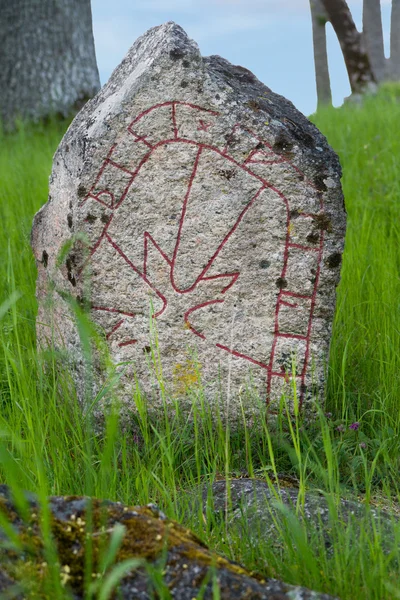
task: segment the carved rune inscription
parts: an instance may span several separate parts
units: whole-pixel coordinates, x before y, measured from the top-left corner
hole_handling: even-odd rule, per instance
[[[323,208],[320,196],[299,170],[271,148],[264,140],[239,124],[233,126],[217,112],[184,102],[174,101],[153,106],[137,116],[110,149],[89,192],[81,202],[82,217],[91,246],[89,261],[92,279],[92,309],[95,320],[106,329],[107,337],[115,358],[142,362],[149,349],[149,309],[151,305],[158,333],[161,357],[170,362],[170,374],[176,365],[184,363],[188,346],[193,349],[201,365],[206,363],[218,373],[218,361],[230,354],[234,370],[242,377],[250,370],[255,380],[262,381],[267,397],[291,377],[294,362],[301,396],[305,395],[311,348],[311,336],[325,232],[320,224]],[[300,206],[298,198],[293,204],[286,191],[273,182],[282,179],[282,172],[303,187],[302,198],[311,197]]]

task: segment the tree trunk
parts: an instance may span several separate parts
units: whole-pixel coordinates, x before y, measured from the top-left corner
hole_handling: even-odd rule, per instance
[[[388,79],[392,81],[400,81],[400,0],[392,0],[391,24],[390,41],[390,50],[389,73]]]
[[[353,94],[361,94],[375,87],[376,81],[371,66],[368,54],[363,44],[362,36],[358,31],[353,20],[350,10],[345,0],[322,0],[330,21],[334,29],[341,47],[345,62],[349,78],[350,86]]]
[[[55,114],[67,115],[78,108],[98,91],[100,84],[95,55],[90,0],[0,0],[0,117],[6,123],[11,124],[17,117],[35,120]]]
[[[328,17],[321,0],[310,0],[310,5],[312,20],[313,41],[314,53],[314,59],[316,79],[317,95],[318,109],[322,106],[332,104],[332,97],[327,53],[326,24]]]
[[[385,64],[384,43],[382,23],[381,6],[380,0],[363,0],[363,35],[366,48],[369,56],[371,67],[377,82],[380,83],[385,79]]]

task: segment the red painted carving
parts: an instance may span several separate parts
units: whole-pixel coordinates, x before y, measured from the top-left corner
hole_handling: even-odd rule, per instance
[[[107,340],[112,336],[114,332],[118,330],[120,326],[124,323],[124,320],[120,320],[111,330],[107,335],[106,338]],[[97,310],[99,310],[98,308]]]
[[[208,130],[212,125],[212,123],[207,123],[204,121],[200,119],[199,121],[199,125],[197,129],[197,130],[204,131],[208,131]]]
[[[306,341],[305,356],[301,371],[296,376],[301,384],[301,403],[304,395],[304,383],[309,361],[311,332],[320,274],[320,269],[324,240],[324,231],[320,232],[319,246],[315,247],[303,246],[290,241],[291,221],[289,201],[284,194],[252,169],[253,164],[274,164],[285,163],[304,178],[304,174],[284,157],[276,155],[271,146],[253,132],[244,128],[238,124],[234,127],[225,147],[221,149],[211,143],[200,142],[181,136],[179,131],[177,115],[177,107],[189,108],[203,115],[218,117],[220,113],[189,103],[174,101],[155,105],[144,111],[135,118],[127,129],[137,143],[144,143],[148,150],[134,171],[130,171],[111,159],[116,146],[112,146],[106,157],[90,191],[81,204],[91,198],[115,212],[121,206],[135,178],[157,148],[176,143],[197,146],[198,150],[182,207],[173,255],[169,257],[147,230],[143,233],[144,254],[143,269],[132,263],[108,232],[113,216],[110,217],[101,234],[91,249],[91,257],[95,253],[103,241],[109,243],[128,265],[158,297],[162,302],[162,307],[153,317],[158,318],[166,309],[168,302],[166,295],[154,285],[148,276],[148,254],[149,244],[153,245],[165,262],[173,290],[179,294],[187,294],[193,291],[199,283],[221,279],[220,297],[208,300],[190,307],[184,314],[184,321],[193,334],[202,339],[206,339],[205,335],[194,328],[189,319],[193,313],[207,306],[224,302],[223,295],[233,288],[240,275],[240,272],[229,272],[211,276],[206,275],[218,255],[240,224],[244,216],[251,208],[265,189],[272,189],[281,199],[286,211],[286,233],[281,280],[286,278],[289,250],[293,248],[305,253],[317,254],[317,267],[312,295],[302,295],[284,288],[278,292],[275,310],[275,322],[273,342],[268,363],[262,362],[217,342],[216,347],[265,370],[266,376],[267,398],[270,394],[272,377],[290,379],[283,366],[280,371],[273,370],[277,342],[281,338]],[[252,176],[259,182],[260,186],[254,196],[238,216],[234,224],[214,251],[193,284],[184,290],[175,284],[174,273],[189,197],[198,168],[200,156],[204,150],[211,150]],[[153,111],[166,107],[170,107],[172,138],[161,140],[153,144],[148,141],[148,135],[141,135],[135,130],[141,120]],[[291,309],[299,308],[296,299],[310,300],[309,318],[306,336],[279,331],[278,319],[281,305]],[[108,164],[130,176],[118,199],[108,190],[94,191]],[[243,131],[256,141],[254,146],[243,161],[239,162],[229,154],[230,143],[235,139],[239,131]],[[112,307],[92,306],[93,311],[106,311],[126,317],[135,317],[134,313],[122,311]],[[212,123],[197,117],[197,131],[208,132]],[[123,318],[106,334],[109,340],[124,322]],[[119,347],[135,344],[137,340],[133,339],[119,344]],[[320,210],[325,209],[320,199]],[[302,213],[303,217],[314,216]]]

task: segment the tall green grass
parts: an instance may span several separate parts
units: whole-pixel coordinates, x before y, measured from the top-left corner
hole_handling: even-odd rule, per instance
[[[398,402],[400,390],[400,303],[400,255],[399,251],[400,233],[400,183],[399,170],[400,140],[396,132],[396,124],[400,115],[400,98],[386,92],[378,99],[369,97],[362,106],[345,106],[334,113],[330,111],[319,113],[314,119],[340,157],[343,168],[343,183],[348,219],[345,251],[331,353],[330,393],[333,401],[344,412],[359,402],[364,409],[370,409],[378,399],[398,424],[399,419]]]
[[[397,131],[400,114],[400,91],[397,86],[388,85],[378,96],[367,98],[362,105],[347,105],[337,110],[327,110],[315,115],[314,121],[340,156],[343,172],[343,185],[348,216],[346,242],[331,349],[328,400],[331,410],[343,417],[362,419],[362,428],[376,451],[384,445],[389,465],[399,472],[400,413],[399,409],[400,387],[400,219],[400,141]]]
[[[104,435],[94,435],[89,414],[84,419],[72,391],[67,369],[61,369],[55,357],[47,356],[46,370],[37,352],[35,336],[35,267],[28,241],[34,212],[45,202],[52,156],[66,124],[21,128],[13,134],[2,135],[0,150],[0,214],[3,226],[0,230],[0,412],[0,479],[14,488],[18,500],[21,488],[37,492],[43,500],[47,494],[89,494],[134,504],[157,502],[170,516],[183,520],[214,548],[258,571],[346,598],[398,598],[399,564],[399,528],[395,524],[391,555],[382,549],[383,530],[377,529],[372,537],[368,513],[357,525],[338,522],[333,499],[330,523],[335,532],[333,550],[328,552],[322,539],[306,520],[300,521],[306,491],[314,487],[336,499],[340,494],[362,495],[367,504],[378,499],[386,506],[400,498],[398,489],[400,412],[398,407],[400,346],[399,326],[400,294],[399,261],[399,174],[400,143],[397,136],[400,108],[394,91],[389,91],[367,100],[363,107],[349,106],[316,114],[313,119],[340,155],[344,171],[343,183],[348,213],[348,229],[330,358],[327,406],[315,424],[305,427],[300,414],[293,420],[284,407],[275,425],[265,423],[263,403],[260,399],[260,427],[252,430],[245,425],[230,433],[210,412],[200,391],[193,395],[193,418],[190,423],[176,405],[175,415],[154,421],[139,390],[134,398],[138,408],[134,434],[120,428],[118,408],[107,417]],[[202,483],[245,473],[265,479],[272,485],[281,471],[298,477],[301,494],[293,515],[284,513],[277,523],[280,552],[261,539],[256,547],[214,514],[210,505],[204,515],[188,509],[183,490],[189,490],[200,499]]]

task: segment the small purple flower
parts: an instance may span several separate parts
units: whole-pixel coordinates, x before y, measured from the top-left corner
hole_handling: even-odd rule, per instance
[[[327,412],[326,414],[325,412],[325,417],[328,419],[332,418],[332,416],[333,416],[331,412]]]
[[[359,422],[356,422],[352,423],[349,427],[349,429],[356,431],[359,429],[360,424]]]
[[[359,446],[361,449],[365,449],[367,448],[367,444],[365,442],[361,442],[359,445]]]
[[[336,429],[341,433],[345,431],[346,429],[346,428],[343,424],[339,424],[341,425],[338,425]]]

